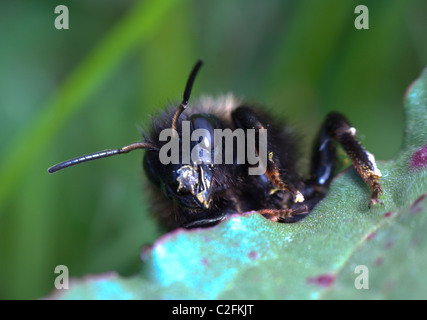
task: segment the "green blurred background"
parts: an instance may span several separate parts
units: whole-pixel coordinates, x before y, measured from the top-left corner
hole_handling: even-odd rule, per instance
[[[402,102],[405,90],[427,64],[427,2],[423,0],[375,0],[362,2],[369,8],[369,30],[356,30],[354,26],[356,1],[328,0],[284,1],[274,0],[112,1],[99,0],[45,1],[1,1],[0,15],[0,299],[32,299],[47,296],[54,287],[55,265],[67,265],[72,278],[114,270],[126,276],[138,272],[140,247],[153,242],[163,232],[149,215],[149,199],[145,192],[140,152],[89,163],[50,176],[46,170],[52,164],[75,156],[109,148],[117,148],[140,139],[138,128],[150,125],[149,115],[170,102],[179,101],[189,72],[195,61],[201,57],[206,61],[193,89],[193,98],[202,94],[218,95],[231,92],[250,101],[260,102],[271,107],[273,113],[286,116],[306,138],[302,144],[305,151],[327,112],[334,109],[346,114],[356,128],[364,144],[380,160],[391,159],[400,147],[404,120]],[[56,30],[54,8],[62,3],[68,6],[70,30]]]

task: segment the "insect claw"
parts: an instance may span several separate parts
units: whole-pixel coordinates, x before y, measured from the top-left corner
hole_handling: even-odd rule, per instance
[[[384,203],[380,200],[377,198],[371,198],[369,201],[368,207],[370,210],[372,206],[374,205],[381,204],[379,205],[384,205]]]

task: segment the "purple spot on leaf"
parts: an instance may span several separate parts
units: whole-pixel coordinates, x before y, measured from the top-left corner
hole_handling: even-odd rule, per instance
[[[258,253],[254,251],[250,251],[248,255],[249,257],[249,258],[253,259],[257,259],[258,257]]]
[[[410,160],[410,163],[411,169],[415,169],[426,168],[427,166],[427,145],[423,147],[415,152],[412,156]]]
[[[421,203],[427,196],[427,194],[424,194],[418,198],[411,206],[410,210],[410,214],[417,214],[421,212],[423,207]]]
[[[373,232],[371,233],[365,237],[367,238],[365,239],[369,240],[374,238],[376,234],[377,233]]]
[[[384,260],[382,257],[380,257],[376,259],[374,263],[375,266],[379,266],[382,265],[382,264]]]
[[[312,277],[307,279],[307,283],[309,284],[313,284],[326,288],[330,287],[334,282],[335,278],[335,276],[331,274],[326,274],[315,277]]]

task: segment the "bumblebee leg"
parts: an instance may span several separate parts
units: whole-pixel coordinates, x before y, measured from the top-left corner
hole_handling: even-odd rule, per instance
[[[267,164],[263,164],[266,168],[265,175],[276,188],[270,191],[273,193],[278,190],[288,191],[292,194],[294,203],[304,202],[304,197],[300,191],[284,182],[280,176],[280,162],[272,144],[267,141],[267,153],[268,155]],[[263,129],[267,129],[260,117],[250,108],[241,106],[232,112],[232,118],[236,126],[243,129],[254,129],[258,131]]]
[[[333,141],[338,142],[344,149],[351,160],[354,167],[365,183],[369,185],[372,190],[372,194],[369,203],[369,207],[374,204],[382,202],[377,198],[382,192],[382,188],[379,181],[381,174],[376,165],[374,156],[366,150],[355,137],[356,129],[350,125],[346,118],[340,114],[336,113],[330,113],[327,117],[319,132],[315,145],[312,159],[311,172],[312,181],[320,188],[323,186],[328,186],[333,177],[333,171],[336,159],[335,148]]]
[[[272,221],[279,222],[283,222],[288,219],[300,215],[308,214],[309,210],[307,206],[303,204],[299,204],[299,205],[293,208],[273,209],[268,209],[258,210],[257,212],[261,214],[266,218]]]

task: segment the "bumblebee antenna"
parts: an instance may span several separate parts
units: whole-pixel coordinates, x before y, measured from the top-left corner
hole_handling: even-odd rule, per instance
[[[113,149],[105,150],[85,155],[79,157],[64,161],[53,166],[47,169],[49,173],[53,173],[66,168],[72,166],[85,162],[108,157],[129,152],[136,149],[146,149],[157,150],[158,148],[152,144],[148,142],[138,142],[123,147],[119,149]]]
[[[204,62],[200,59],[199,59],[193,68],[187,81],[183,96],[183,99],[177,110],[174,115],[172,122],[172,129],[176,130],[176,126],[178,118],[187,107],[194,81],[199,70],[203,63]]]
[[[158,147],[148,142],[137,142],[139,143],[134,143],[119,149],[110,149],[97,152],[85,155],[79,157],[64,161],[53,166],[47,169],[50,174],[51,173],[79,164],[89,161],[108,157],[129,152],[136,149],[145,149],[158,150]],[[199,70],[203,63],[203,61],[199,59],[193,68],[189,76],[184,92],[182,101],[173,117],[172,124],[172,128],[176,131],[176,124],[178,119],[181,114],[187,107],[194,81]]]

